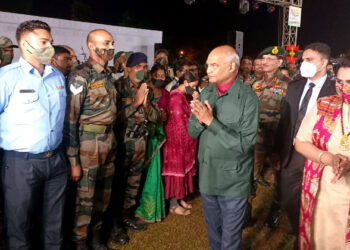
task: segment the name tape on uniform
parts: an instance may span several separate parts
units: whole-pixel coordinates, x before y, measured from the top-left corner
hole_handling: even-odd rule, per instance
[[[90,87],[92,89],[93,89],[105,86],[105,82],[96,82],[98,83],[91,84]]]

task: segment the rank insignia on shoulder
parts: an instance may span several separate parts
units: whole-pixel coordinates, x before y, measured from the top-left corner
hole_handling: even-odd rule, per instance
[[[98,83],[94,83],[90,85],[90,88],[93,89],[105,86],[105,82],[96,82]]]
[[[83,86],[81,86],[77,88],[73,85],[70,85],[70,91],[74,94],[72,95],[76,95],[82,92],[83,90]]]

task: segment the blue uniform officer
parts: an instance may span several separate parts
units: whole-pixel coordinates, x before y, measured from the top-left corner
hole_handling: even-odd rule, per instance
[[[21,58],[17,62],[2,68],[0,72],[0,146],[4,151],[2,166],[2,182],[4,195],[5,219],[9,249],[30,249],[32,245],[31,238],[31,231],[33,214],[38,206],[42,207],[44,249],[62,249],[62,222],[64,203],[64,196],[67,180],[67,168],[61,148],[63,126],[66,102],[65,79],[61,72],[48,64],[54,52],[50,27],[46,23],[36,20],[23,22],[17,27],[16,36],[21,52]],[[42,204],[38,204],[38,196],[42,197]]]

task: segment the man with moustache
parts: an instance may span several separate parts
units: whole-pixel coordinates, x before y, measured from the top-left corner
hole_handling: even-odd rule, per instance
[[[72,66],[71,61],[71,56],[69,50],[66,49],[62,46],[53,46],[55,50],[55,53],[51,60],[50,64],[60,70],[65,77],[67,78],[69,73]]]
[[[270,184],[262,178],[263,167],[267,157],[271,158],[275,135],[280,117],[280,110],[286,94],[287,84],[290,80],[281,73],[279,69],[283,62],[285,54],[285,50],[281,47],[275,46],[270,46],[261,51],[258,57],[262,59],[262,66],[264,74],[261,80],[258,80],[253,83],[252,87],[260,99],[260,110],[258,134],[255,148],[254,181],[260,185],[267,186]],[[266,222],[266,226],[273,227],[277,225],[279,217],[278,193],[276,193],[270,214]],[[278,172],[274,171],[275,181],[275,185],[277,185]]]
[[[112,59],[114,54],[114,39],[108,31],[101,29],[90,31],[87,38],[87,44],[90,55],[88,60],[84,63],[75,67],[68,78],[68,96],[65,129],[65,143],[70,166],[72,180],[78,182],[76,201],[76,217],[74,223],[74,240],[76,244],[76,249],[82,250],[89,249],[88,237],[90,229],[92,232],[92,248],[97,250],[107,249],[100,239],[100,231],[102,224],[102,217],[109,203],[115,167],[114,165],[116,144],[113,128],[117,112],[116,103],[117,93],[112,75],[107,65],[108,61]]]

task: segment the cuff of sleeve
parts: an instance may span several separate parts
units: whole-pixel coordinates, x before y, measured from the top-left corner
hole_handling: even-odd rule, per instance
[[[73,156],[75,157],[68,157],[69,161],[71,166],[75,166],[80,165],[80,158],[77,156]]]
[[[223,129],[222,126],[222,125],[218,120],[214,118],[211,123],[208,127],[209,130],[215,134],[216,134]]]

